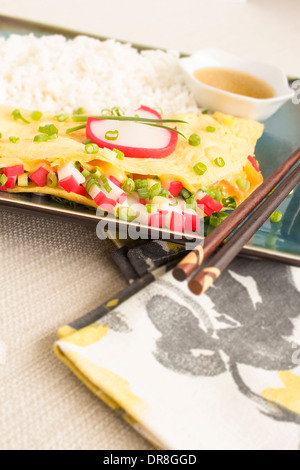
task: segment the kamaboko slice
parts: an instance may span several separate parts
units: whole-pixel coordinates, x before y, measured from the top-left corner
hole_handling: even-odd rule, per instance
[[[178,134],[174,131],[137,122],[125,121],[117,121],[94,118],[88,118],[86,129],[86,136],[101,148],[117,149],[124,153],[125,157],[130,158],[163,158],[174,152],[178,139]],[[156,119],[161,119],[161,116],[154,110],[143,106],[134,112],[140,117],[144,117]]]

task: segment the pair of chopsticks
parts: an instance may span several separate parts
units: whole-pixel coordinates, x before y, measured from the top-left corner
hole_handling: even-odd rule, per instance
[[[292,167],[300,160],[300,147],[271,175],[239,206],[217,227],[206,237],[203,244],[199,245],[186,256],[176,267],[173,271],[173,276],[180,281],[184,281],[200,267],[205,259],[212,254],[217,247],[238,227],[239,227],[219,251],[214,255],[205,268],[199,270],[188,283],[189,288],[194,294],[199,295],[205,292],[243,248],[244,244],[248,242],[255,233],[293,189],[300,181],[300,164],[287,176]]]

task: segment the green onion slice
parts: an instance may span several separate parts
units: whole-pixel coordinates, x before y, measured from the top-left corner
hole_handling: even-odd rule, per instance
[[[204,175],[207,170],[207,166],[203,163],[200,162],[196,164],[193,168],[194,172],[198,175]]]
[[[122,185],[121,189],[128,194],[134,191],[135,189],[135,182],[130,178],[128,178]]]
[[[219,157],[214,160],[215,165],[219,167],[223,167],[225,166],[225,162],[223,158],[221,157]]]
[[[53,188],[57,186],[57,182],[58,182],[57,176],[55,172],[49,172],[47,176],[47,186]]]
[[[66,135],[67,134],[74,132],[78,130],[80,130],[87,127],[86,126],[84,123],[83,125],[80,125],[72,128],[68,128],[66,131]]]
[[[94,167],[91,171],[90,173],[92,178],[96,179],[100,179],[102,175],[101,171],[98,169],[100,168]]]
[[[216,132],[216,128],[212,126],[207,126],[206,128],[206,132],[210,132],[211,133]]]
[[[91,178],[87,181],[86,186],[86,190],[88,193],[93,185],[97,185],[99,188],[100,186],[99,182],[96,179],[92,178]]]
[[[236,201],[233,197],[229,196],[231,197],[224,198],[222,199],[222,203],[223,207],[234,209],[238,206],[237,205]]]
[[[47,124],[43,126],[41,126],[38,128],[39,132],[47,135],[50,136],[54,134],[58,134],[58,129],[52,124]]]
[[[43,113],[39,111],[33,111],[30,116],[31,119],[35,121],[36,121],[40,120],[43,115]]]
[[[3,173],[0,177],[0,186],[2,187],[7,183],[8,179],[6,175],[4,174]]]
[[[128,207],[118,207],[117,212],[117,217],[118,217],[122,220],[124,220],[130,222],[134,220],[137,216],[137,214],[132,208]]]
[[[86,144],[85,147],[85,152],[89,154],[94,154],[98,153],[99,149],[98,145],[93,143],[89,143],[91,144]]]
[[[227,218],[229,214],[225,212],[218,212],[220,213],[215,213],[210,216],[209,223],[209,225],[213,227],[217,227],[221,222]]]
[[[145,206],[148,213],[152,214],[157,212],[157,205],[155,204],[146,204]]]
[[[135,187],[137,190],[143,188],[148,188],[148,181],[145,179],[137,179],[133,182],[135,183]]]
[[[118,130],[110,131],[112,130],[108,131],[107,131],[105,135],[105,139],[112,141],[116,141],[119,135],[119,131]]]
[[[80,115],[85,114],[86,111],[84,107],[80,107],[72,112],[74,113],[72,114],[76,115]]]
[[[93,142],[92,141],[91,139],[87,139],[83,141],[82,144],[86,145]]]
[[[20,138],[15,136],[10,136],[9,139],[10,142],[15,144],[16,143],[20,140]]]
[[[185,200],[186,200],[191,197],[191,193],[185,188],[182,188],[180,192],[180,196]]]
[[[16,109],[12,111],[12,115],[15,120],[20,119],[24,122],[24,123],[29,124],[29,121],[24,118],[21,113],[19,109]]]
[[[200,136],[198,134],[194,133],[189,137],[188,143],[189,141],[189,145],[194,146],[199,146],[201,142]]]
[[[242,190],[246,192],[249,190],[250,186],[250,182],[248,180],[242,179],[238,179],[236,182],[237,186]]]
[[[55,117],[59,122],[63,122],[67,120],[69,117],[69,115],[67,114],[58,114],[60,115],[56,115]]]
[[[23,187],[27,187],[28,185],[28,173],[24,173],[24,174],[18,176],[18,186]]]
[[[137,190],[139,195],[140,200],[141,199],[144,199],[149,198],[150,194],[150,193],[147,187],[143,187]]]
[[[186,203],[188,207],[189,208],[190,208],[195,211],[196,211],[197,207],[197,201],[193,198],[195,197],[190,197],[186,199]]]
[[[116,157],[116,158],[120,160],[124,160],[124,153],[119,150],[114,148],[113,151],[117,154]]]
[[[161,197],[163,197],[168,198],[170,194],[168,190],[164,189],[162,189],[159,195]]]
[[[154,199],[153,198],[160,195],[161,191],[161,184],[162,183],[158,182],[151,186],[149,193],[150,195],[150,199]]]
[[[48,136],[44,134],[39,134],[34,137],[33,142],[47,142],[49,140],[49,136]]]
[[[110,186],[107,178],[103,175],[101,175],[100,178],[103,184],[104,189],[108,192],[108,193],[112,191],[112,187]]]

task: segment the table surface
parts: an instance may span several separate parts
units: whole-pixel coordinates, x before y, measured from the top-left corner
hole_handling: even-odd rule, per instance
[[[110,254],[114,247],[111,241],[98,241],[94,228],[83,227],[67,222],[21,214],[0,209],[0,236],[2,275],[0,334],[0,398],[2,406],[0,425],[0,449],[150,449],[149,445],[134,431],[87,390],[52,353],[57,328],[89,311],[126,285],[116,267],[111,264]],[[12,16],[130,41],[189,52],[208,46],[221,47],[244,57],[277,63],[291,76],[300,76],[300,64],[295,53],[299,38],[300,1],[296,0],[227,0],[188,0],[184,3],[174,0],[153,0],[149,3],[138,0],[115,0],[113,5],[95,0],[86,0],[83,8],[80,0],[53,0],[49,2],[37,0],[1,0],[0,14]]]

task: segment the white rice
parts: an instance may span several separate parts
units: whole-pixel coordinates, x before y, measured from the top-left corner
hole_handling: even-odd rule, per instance
[[[38,38],[31,34],[26,36],[12,35],[7,39],[0,37],[0,103],[24,108],[58,112],[62,111],[69,112],[81,106],[91,113],[99,112],[103,108],[109,108],[119,105],[127,110],[133,110],[142,104],[152,107],[159,107],[166,113],[197,112],[198,108],[194,99],[186,86],[178,64],[179,53],[174,51],[164,52],[157,50],[139,52],[129,44],[122,44],[113,40],[101,41],[80,35],[71,41],[59,35],[45,36]]]

